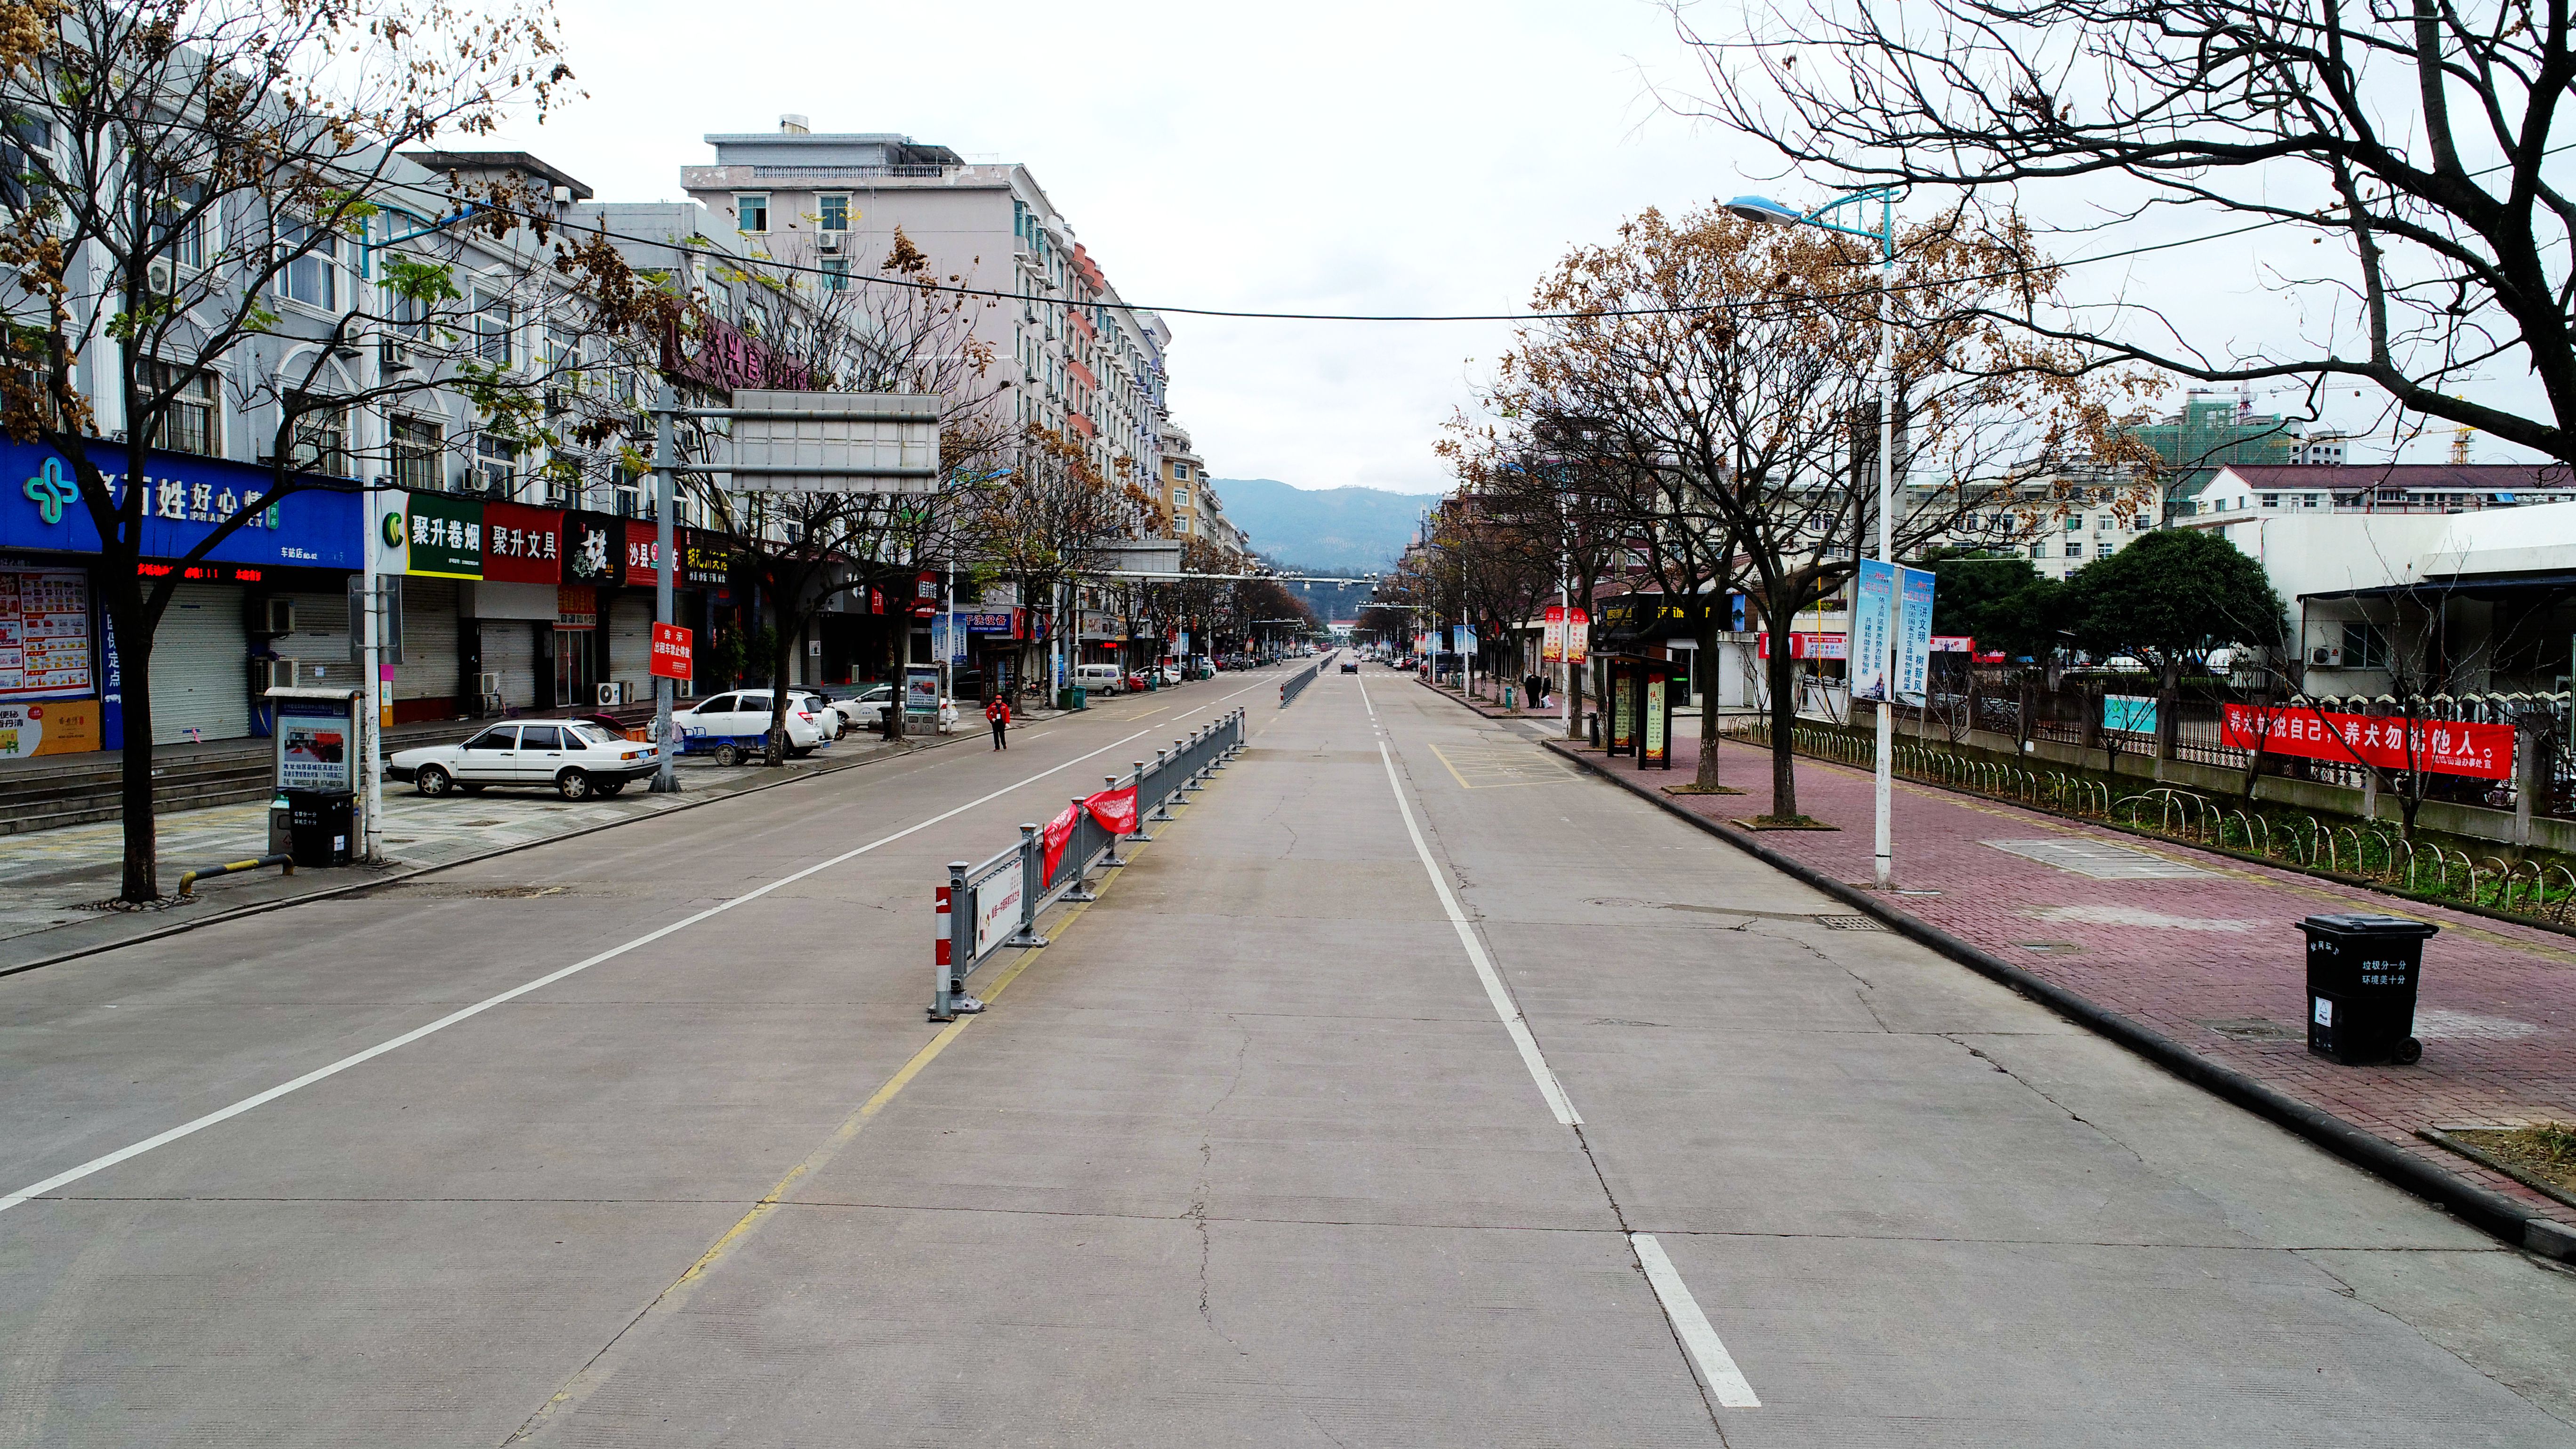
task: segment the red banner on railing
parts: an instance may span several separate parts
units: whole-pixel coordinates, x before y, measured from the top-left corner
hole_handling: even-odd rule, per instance
[[[2226,706],[2221,743],[2233,749],[2260,749],[2273,754],[2498,780],[2510,778],[2515,750],[2514,728],[2509,725],[2355,715],[2298,708],[2259,709],[2230,703]]]
[[[1042,829],[1043,856],[1042,889],[1051,887],[1052,880],[1078,821],[1076,809],[1070,804]]]
[[[1138,789],[1131,785],[1120,789],[1100,791],[1084,800],[1085,807],[1096,822],[1114,834],[1122,836],[1134,833],[1138,826]]]

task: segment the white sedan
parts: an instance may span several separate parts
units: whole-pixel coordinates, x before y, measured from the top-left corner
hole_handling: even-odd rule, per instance
[[[831,707],[849,721],[852,728],[881,729],[884,712],[894,697],[894,686],[881,683],[868,687],[853,697],[832,701]],[[959,717],[954,699],[942,698],[938,725],[943,732],[954,727]]]
[[[553,787],[566,801],[616,795],[632,781],[652,776],[659,766],[659,749],[652,743],[626,740],[595,724],[580,720],[515,722],[492,725],[459,744],[424,747],[397,752],[386,761],[388,777],[412,783],[421,795],[439,798],[459,789],[471,794],[493,785]]]

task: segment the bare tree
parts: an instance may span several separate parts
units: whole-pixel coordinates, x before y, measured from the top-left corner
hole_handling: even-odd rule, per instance
[[[1114,565],[1109,545],[1144,536],[1158,517],[1151,495],[1137,482],[1126,459],[1113,462],[1114,477],[1094,467],[1083,443],[1033,424],[1023,431],[1010,477],[976,494],[968,531],[984,557],[1001,577],[1017,582],[1024,606],[1043,610],[1052,621],[1051,636],[1070,645],[1066,590],[1081,578],[1106,572]]]
[[[2102,390],[2088,387],[2064,348],[2030,347],[1984,314],[2046,295],[2056,276],[2033,261],[2018,227],[1978,227],[1955,215],[1913,227],[1900,238],[1896,275],[1883,293],[1869,285],[1875,258],[1845,238],[1809,228],[1772,228],[1713,209],[1671,219],[1651,210],[1625,224],[1615,244],[1577,247],[1539,285],[1532,302],[1549,319],[1526,326],[1506,365],[1503,395],[1512,410],[1598,420],[1589,446],[1653,499],[1649,512],[1670,546],[1692,532],[1693,585],[1721,586],[1736,568],[1771,636],[1772,818],[1799,822],[1791,747],[1798,702],[1788,641],[1800,609],[1836,593],[1876,544],[1875,479],[1881,306],[1893,307],[1899,476],[1915,478],[1891,527],[1896,557],[1959,532],[2000,502],[2031,505],[2031,480],[2051,473],[2033,462],[2110,446],[2115,424]]]
[[[152,521],[174,516],[170,500],[142,485],[155,446],[216,451],[205,431],[220,389],[265,437],[266,487],[210,503],[184,499],[175,517],[207,526],[177,562],[194,563],[299,490],[354,487],[350,424],[355,411],[442,386],[468,393],[487,417],[510,412],[545,381],[536,370],[493,366],[474,343],[484,303],[456,284],[457,234],[470,227],[509,245],[527,222],[543,245],[543,212],[506,182],[438,200],[397,153],[446,135],[485,133],[517,106],[549,107],[569,81],[545,10],[515,7],[469,15],[429,0],[371,5],[289,5],[243,0],[43,0],[14,8],[1,45],[0,254],[10,329],[0,405],[10,435],[60,453],[100,546],[99,588],[127,686],[122,766],[123,902],[158,898],[150,677],[156,634],[185,568],[140,573]],[[343,366],[386,337],[418,343],[430,364],[393,372]],[[373,284],[342,264],[372,246],[388,246]],[[393,234],[391,206],[453,214]],[[122,436],[100,438],[103,403]]]
[[[2576,34],[2563,5],[2344,4],[2336,0],[1934,0],[1917,7],[1802,0],[1755,8],[1740,36],[1701,35],[1668,0],[1685,39],[1700,47],[1716,91],[1707,112],[1774,145],[1788,160],[1864,184],[1902,183],[2031,202],[2076,191],[2094,231],[2169,212],[2309,234],[2319,264],[2269,284],[2294,298],[2302,335],[2243,351],[2130,301],[2053,318],[1995,312],[2044,338],[2082,344],[2094,360],[2140,362],[2206,382],[2369,383],[2400,410],[2464,424],[2563,461],[2576,461],[2576,203],[2548,170],[2569,141],[2567,107],[2576,79]],[[2539,407],[2519,410],[2467,381],[2526,371],[2540,382]],[[2088,177],[2120,184],[2107,203]]]

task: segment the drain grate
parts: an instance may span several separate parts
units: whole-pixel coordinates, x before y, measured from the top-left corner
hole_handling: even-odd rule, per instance
[[[1887,928],[1878,920],[1870,916],[1854,914],[1818,914],[1812,918],[1829,930],[1844,931],[1883,931]]]
[[[2303,1031],[2262,1016],[2226,1019],[2201,1020],[2196,1023],[2212,1031],[2235,1040],[2250,1041],[2285,1040],[2304,1037]]]

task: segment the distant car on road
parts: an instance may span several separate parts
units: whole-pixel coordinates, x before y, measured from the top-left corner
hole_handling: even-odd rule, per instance
[[[630,782],[650,776],[659,768],[659,748],[650,742],[630,741],[589,721],[546,721],[494,724],[459,744],[423,747],[397,752],[386,762],[389,777],[413,784],[421,795],[437,798],[458,790],[473,794],[493,785],[553,787],[566,801],[617,795]]]
[[[1340,661],[1339,672],[1346,674],[1359,674],[1359,662],[1357,658],[1352,656],[1346,656]]]

